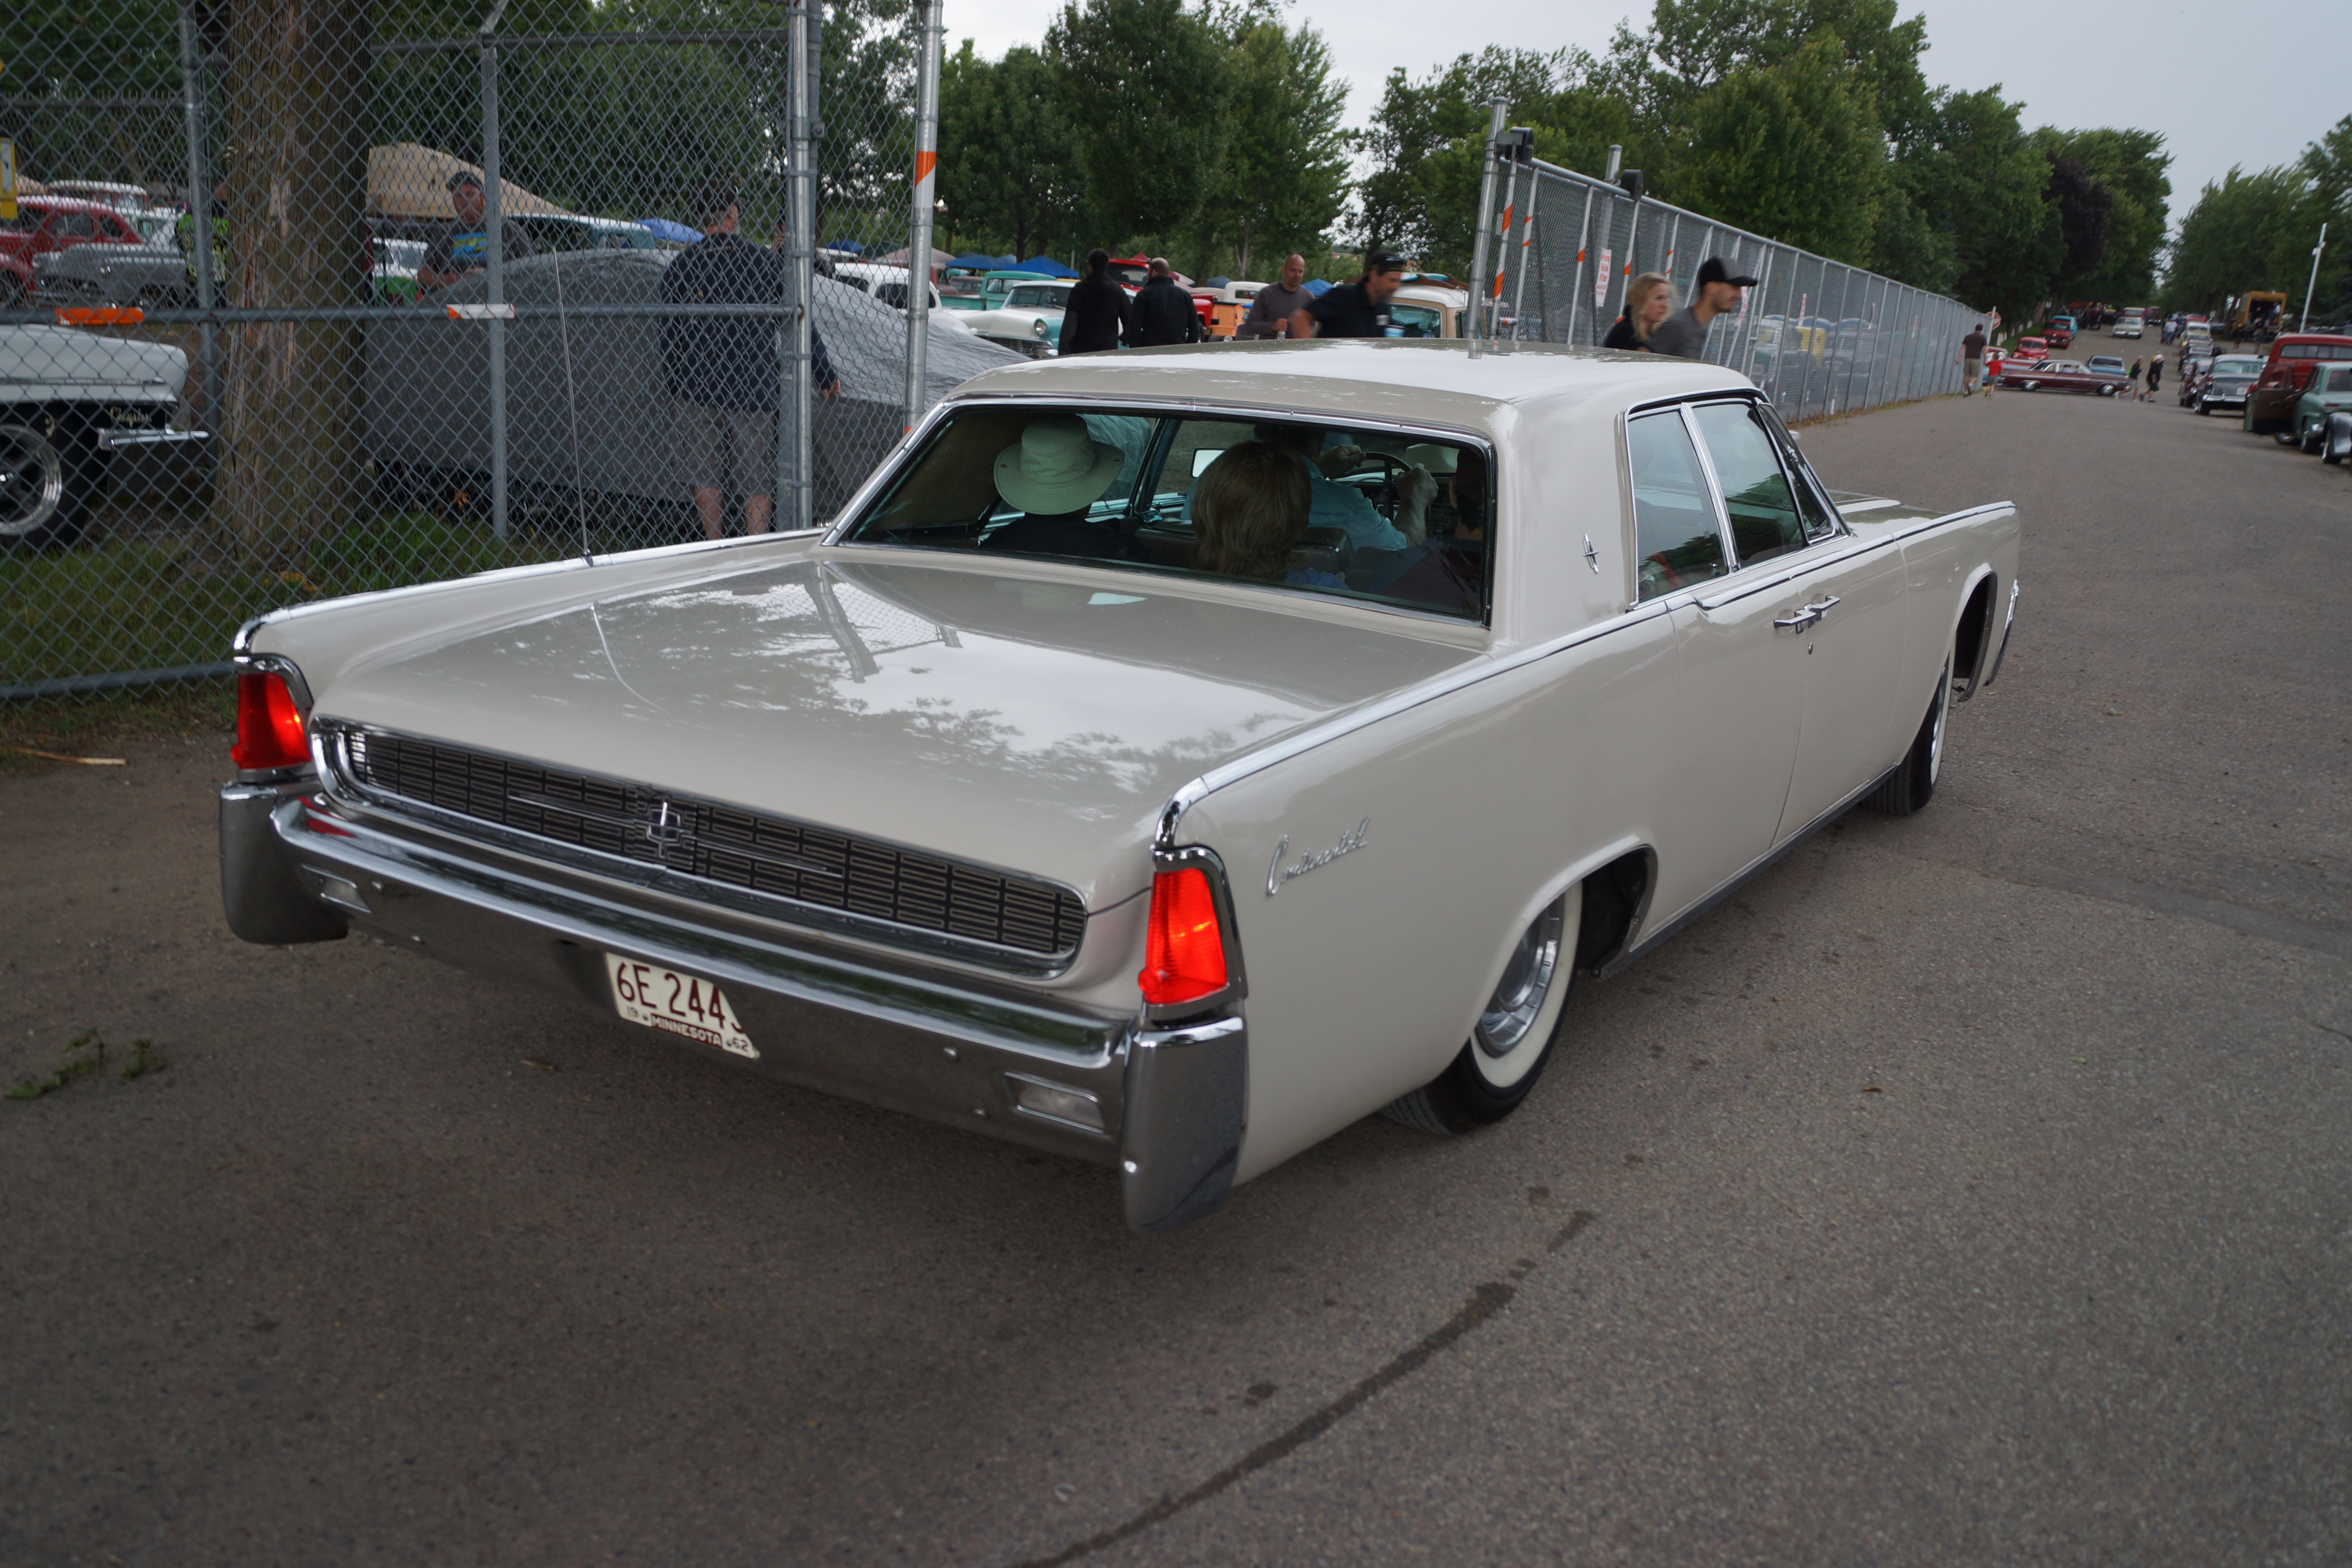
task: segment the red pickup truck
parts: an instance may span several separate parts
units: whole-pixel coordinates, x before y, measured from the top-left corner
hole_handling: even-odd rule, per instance
[[[23,197],[18,201],[18,216],[13,219],[0,218],[0,309],[25,309],[37,288],[33,257],[91,242],[141,245],[143,239],[120,211],[91,202],[54,197]]]
[[[2268,362],[2246,398],[2242,428],[2251,433],[2272,433],[2284,443],[2293,443],[2292,425],[2297,402],[2318,363],[2352,360],[2352,336],[2310,333],[2284,333],[2272,342]]]

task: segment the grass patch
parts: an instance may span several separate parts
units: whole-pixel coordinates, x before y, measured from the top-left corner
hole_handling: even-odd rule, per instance
[[[75,756],[103,754],[129,741],[179,739],[193,735],[225,737],[234,731],[236,701],[233,682],[225,679],[102,694],[76,704],[0,704],[0,775],[47,771],[64,765],[26,752],[42,752]],[[225,742],[220,760],[226,765]]]
[[[89,1028],[75,1036],[63,1048],[61,1065],[47,1078],[26,1078],[5,1093],[7,1100],[27,1101],[64,1089],[79,1078],[100,1074],[106,1069],[108,1046],[98,1029]],[[152,1040],[142,1038],[130,1042],[133,1058],[118,1075],[125,1082],[163,1069],[169,1065],[153,1048]]]

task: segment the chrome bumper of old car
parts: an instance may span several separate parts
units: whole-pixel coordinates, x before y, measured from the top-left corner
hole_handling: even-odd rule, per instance
[[[521,981],[617,1022],[604,954],[615,953],[718,982],[760,1054],[757,1062],[673,1036],[680,1047],[818,1089],[1120,1169],[1127,1217],[1139,1230],[1167,1229],[1211,1212],[1224,1201],[1237,1163],[1246,1086],[1246,1030],[1236,1013],[1166,1024],[1087,1013],[1003,985],[882,961],[716,912],[343,809],[320,795],[312,777],[232,782],[220,791],[223,893],[232,931],[265,944],[334,939],[352,930],[504,983]]]

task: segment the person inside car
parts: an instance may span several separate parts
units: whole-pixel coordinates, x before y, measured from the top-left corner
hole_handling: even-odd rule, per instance
[[[1229,447],[1204,471],[1193,490],[1196,539],[1192,561],[1196,570],[1261,581],[1328,587],[1345,586],[1337,574],[1291,563],[1291,552],[1307,532],[1310,504],[1307,468],[1290,453],[1261,439]]]
[[[1150,556],[1109,521],[1092,519],[1089,509],[1116,483],[1127,456],[1118,446],[1094,440],[1082,418],[1075,415],[1055,414],[1037,416],[1024,428],[1020,441],[1001,450],[994,462],[994,484],[1001,500],[1024,514],[988,535],[982,548],[1030,553],[1147,562]]]

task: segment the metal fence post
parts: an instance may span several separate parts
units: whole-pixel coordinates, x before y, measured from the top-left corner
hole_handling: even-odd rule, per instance
[[[1470,354],[1478,355],[1478,318],[1483,304],[1480,296],[1486,287],[1486,270],[1495,211],[1496,144],[1502,133],[1509,107],[1507,100],[1497,98],[1490,100],[1490,124],[1486,144],[1484,166],[1475,236],[1467,327]]]
[[[190,221],[191,261],[194,268],[198,308],[208,315],[218,303],[213,267],[214,226],[212,181],[207,171],[202,86],[202,54],[193,0],[181,0],[179,18],[183,107],[185,132]],[[208,319],[200,328],[200,376],[205,419],[220,440],[223,437],[218,327]]]
[[[498,49],[493,38],[508,0],[496,0],[480,26],[480,100],[485,198],[486,280],[493,534],[503,542],[509,535],[508,418],[503,301],[503,210],[498,97]]]
[[[921,18],[917,98],[916,142],[908,260],[907,384],[906,428],[910,431],[926,406],[925,380],[928,344],[929,274],[936,181],[941,36],[941,0],[919,0]]]
[[[1585,199],[1568,307],[1568,324],[1562,341],[1572,345],[1576,341],[1576,325],[1583,287],[1583,272],[1591,238],[1591,221],[1595,192],[1589,184],[1585,192]]]
[[[792,34],[789,55],[792,81],[788,93],[791,123],[789,184],[793,311],[791,321],[793,370],[790,396],[793,415],[792,437],[792,526],[802,530],[814,526],[814,456],[813,319],[814,241],[814,150],[811,138],[812,95],[810,0],[796,0],[790,11]]]
[[[1530,163],[1528,190],[1526,211],[1522,218],[1517,275],[1514,296],[1514,338],[1526,339],[1524,306],[1528,273],[1531,256],[1539,257],[1539,253],[1531,251],[1535,237],[1534,226],[1541,180]],[[1538,285],[1538,311],[1542,310],[1542,289]],[[1538,339],[1549,334],[1538,332]]]

